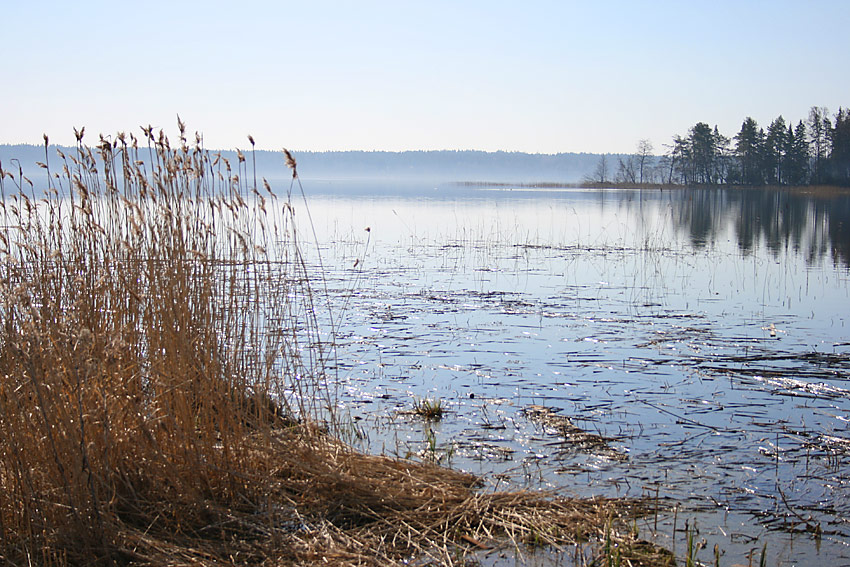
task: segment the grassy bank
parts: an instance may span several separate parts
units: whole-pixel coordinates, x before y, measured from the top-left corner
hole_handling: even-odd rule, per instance
[[[602,562],[629,559],[634,565],[670,562],[670,555],[638,540],[631,526],[651,509],[639,500],[560,500],[529,492],[485,493],[477,477],[427,464],[357,453],[338,440],[334,398],[324,369],[328,351],[320,337],[310,270],[303,260],[291,202],[278,200],[264,181],[255,179],[250,152],[232,163],[203,149],[199,135],[190,143],[181,124],[177,145],[147,127],[140,139],[123,133],[89,147],[78,132],[75,152],[49,156],[45,137],[46,192],[36,191],[21,170],[0,170],[2,228],[0,232],[0,371],[0,561],[12,565],[274,565],[307,564],[384,565],[419,556],[446,565],[502,545],[577,545]],[[295,173],[296,163],[287,152],[285,160]]]

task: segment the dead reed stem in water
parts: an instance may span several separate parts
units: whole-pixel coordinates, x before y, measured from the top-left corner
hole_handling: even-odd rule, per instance
[[[122,133],[87,147],[79,130],[75,151],[50,157],[45,136],[45,162],[50,186],[38,192],[21,172],[0,172],[2,226],[0,230],[0,371],[0,560],[9,564],[261,565],[319,563],[380,565],[419,555],[451,564],[452,556],[503,537],[516,542],[557,545],[599,539],[610,507],[625,515],[642,513],[631,501],[554,501],[532,493],[483,494],[474,489],[477,478],[431,465],[358,454],[333,439],[334,401],[323,386],[326,351],[319,335],[307,264],[298,247],[290,202],[278,202],[265,182],[261,192],[240,151],[237,164],[202,149],[200,135],[190,145],[181,122],[178,146],[148,126],[140,139]],[[293,156],[285,151],[285,161],[295,172]]]

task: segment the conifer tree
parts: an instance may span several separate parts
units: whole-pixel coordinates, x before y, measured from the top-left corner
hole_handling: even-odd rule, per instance
[[[839,185],[850,186],[850,111],[840,108],[835,117],[835,124],[831,133],[831,152],[829,160],[830,166],[830,172],[832,180]]]
[[[783,177],[783,168],[785,164],[786,157],[787,137],[788,133],[784,119],[780,114],[771,124],[768,129],[764,151],[764,167],[765,179],[768,184],[781,184],[784,182]]]
[[[811,139],[811,182],[817,184],[824,183],[827,177],[826,164],[830,151],[830,133],[832,129],[831,122],[828,116],[828,110],[824,107],[812,107],[809,114],[808,122],[809,132]]]
[[[798,186],[805,185],[808,181],[808,167],[809,145],[807,137],[807,132],[805,123],[801,119],[794,130],[789,124],[786,156],[785,179],[788,184]]]
[[[736,142],[735,151],[738,161],[740,182],[749,185],[761,185],[763,181],[761,162],[764,140],[764,136],[757,123],[753,118],[747,117],[742,124],[741,129],[734,138]]]

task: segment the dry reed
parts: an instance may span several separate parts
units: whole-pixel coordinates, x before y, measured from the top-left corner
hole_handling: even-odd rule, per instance
[[[437,466],[357,453],[335,439],[334,400],[323,385],[326,351],[319,334],[308,267],[300,252],[291,203],[278,201],[265,181],[261,191],[241,151],[235,164],[203,149],[199,135],[189,144],[181,122],[178,146],[149,126],[141,138],[122,134],[87,147],[79,130],[76,150],[51,163],[46,136],[44,167],[50,180],[46,191],[37,191],[22,173],[0,171],[3,225],[0,229],[0,371],[0,562],[11,565],[93,565],[97,564],[190,565],[388,564],[416,556],[451,565],[461,555],[501,542],[554,545],[610,540],[612,522],[621,528],[646,511],[635,501],[578,501],[551,499],[535,493],[485,493],[475,488],[478,478]],[[643,560],[627,534],[616,536],[636,564],[671,560],[653,547]],[[285,151],[285,160],[296,178],[294,157]]]

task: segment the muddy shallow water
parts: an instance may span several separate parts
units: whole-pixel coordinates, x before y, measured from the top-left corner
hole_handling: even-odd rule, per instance
[[[756,563],[766,543],[769,565],[850,564],[850,324],[849,209],[847,198],[817,199],[789,193],[714,190],[651,191],[492,189],[446,186],[306,182],[309,210],[318,246],[307,247],[314,266],[321,266],[333,319],[336,352],[335,383],[342,412],[352,418],[351,440],[367,450],[434,460],[483,475],[491,487],[557,488],[570,495],[647,496],[658,500],[659,514],[640,523],[641,533],[684,555],[687,528],[707,541],[697,558],[713,565],[716,544],[724,565]],[[410,414],[416,401],[439,399],[445,413],[442,420],[429,422]]]

